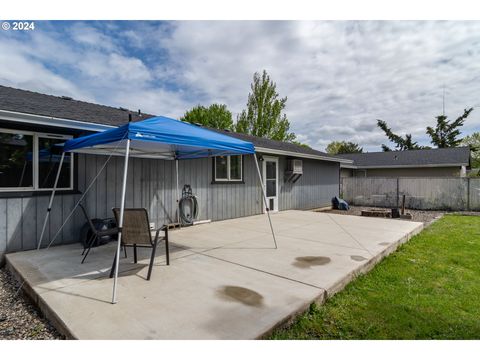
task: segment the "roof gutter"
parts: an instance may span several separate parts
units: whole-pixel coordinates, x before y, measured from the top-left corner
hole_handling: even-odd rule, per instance
[[[341,166],[342,168],[359,169],[361,170],[366,169],[386,169],[407,168],[424,168],[445,167],[452,167],[465,166],[469,166],[469,164],[467,163],[448,163],[444,164],[434,164],[412,165],[395,165],[373,166],[356,166],[352,165],[348,166]]]
[[[41,125],[58,127],[91,131],[99,132],[107,130],[112,128],[116,128],[116,126],[106,125],[97,123],[93,123],[67,119],[24,113],[9,111],[0,109],[0,120],[11,121],[21,123]]]
[[[270,154],[290,156],[297,157],[306,158],[325,161],[337,162],[347,164],[353,164],[352,160],[345,159],[312,154],[300,153],[295,152],[276,149],[255,146],[255,150],[258,152],[266,153]]]

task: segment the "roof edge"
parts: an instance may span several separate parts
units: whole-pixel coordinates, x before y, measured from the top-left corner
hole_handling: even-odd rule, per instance
[[[278,155],[282,155],[298,157],[319,160],[335,162],[349,164],[353,164],[353,161],[351,160],[340,158],[331,157],[319,155],[303,153],[291,151],[282,150],[255,146],[256,152],[261,152]]]
[[[341,166],[342,168],[359,169],[385,169],[406,168],[421,168],[444,167],[465,166],[469,166],[469,163],[447,163],[445,164],[434,164],[412,165],[394,165],[372,166]]]
[[[116,126],[108,125],[90,122],[87,122],[69,119],[51,117],[43,115],[39,115],[5,110],[0,109],[0,119],[16,122],[49,126],[59,127],[83,130],[92,131],[102,131],[118,127]]]

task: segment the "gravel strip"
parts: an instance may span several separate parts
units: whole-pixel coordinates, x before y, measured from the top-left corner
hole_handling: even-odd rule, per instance
[[[17,296],[15,294],[19,284],[9,273],[3,266],[0,270],[0,340],[47,340],[62,339],[62,337],[47,320],[43,318],[34,305],[20,292]]]
[[[480,216],[480,212],[464,211],[434,211],[407,209],[405,209],[405,213],[409,213],[413,216],[411,220],[407,219],[394,219],[401,221],[409,221],[422,222],[428,224],[437,219],[445,214],[453,214],[473,216]],[[322,212],[332,213],[346,215],[350,215],[361,216],[361,211],[364,210],[373,210],[371,209],[385,210],[385,208],[374,207],[356,206],[350,206],[349,211],[337,210],[323,210]]]
[[[432,221],[436,218],[440,217],[446,213],[445,211],[431,211],[419,210],[405,209],[405,213],[409,213],[413,215],[411,220],[405,219],[395,219],[401,221],[412,221],[419,222],[428,223]],[[349,210],[345,211],[341,210],[325,210],[324,212],[339,214],[348,215],[352,215],[361,216],[361,211],[364,210],[378,209],[385,210],[385,208],[370,207],[354,206],[350,206]]]

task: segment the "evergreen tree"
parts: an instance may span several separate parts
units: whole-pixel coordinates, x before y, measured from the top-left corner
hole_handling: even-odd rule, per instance
[[[387,136],[389,140],[395,144],[395,150],[403,151],[404,150],[413,150],[429,148],[429,147],[420,146],[412,140],[411,134],[407,134],[403,137],[394,133],[388,126],[386,122],[377,118],[377,126],[384,131],[385,135]],[[392,151],[392,149],[386,145],[382,143],[382,151]]]
[[[455,121],[451,122],[447,120],[447,116],[441,115],[436,117],[437,123],[435,128],[431,127],[427,127],[426,132],[431,138],[431,143],[438,148],[457,147],[461,143],[460,132],[459,128],[464,125],[465,120],[473,110],[473,108],[465,109],[463,115],[459,116]]]
[[[287,97],[280,98],[276,90],[276,84],[270,78],[265,69],[261,75],[256,72],[251,85],[251,92],[248,96],[247,109],[243,110],[238,117],[236,125],[236,131],[238,132],[271,139],[276,140],[293,142],[296,137],[294,133],[289,132],[290,124],[285,114],[281,114],[286,105]]]

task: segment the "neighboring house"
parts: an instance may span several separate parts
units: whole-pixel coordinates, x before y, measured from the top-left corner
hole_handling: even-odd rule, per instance
[[[36,248],[59,161],[61,146],[66,139],[112,128],[127,123],[130,114],[133,122],[154,116],[136,112],[74,100],[68,97],[59,97],[0,86],[0,260],[3,253]],[[340,164],[351,162],[314,150],[292,144],[229,132],[228,135],[254,142],[266,184],[269,207],[274,211],[290,209],[311,209],[330,205],[331,198],[339,194]],[[180,192],[184,184],[190,184],[199,202],[199,219],[219,220],[259,214],[264,210],[254,162],[251,156],[233,156],[179,161],[179,182]],[[176,221],[176,181],[174,161],[133,158],[129,167],[126,207],[146,207],[153,223],[160,224]],[[43,243],[48,244],[85,190],[106,163],[107,156],[78,154],[67,156],[59,180],[59,187]],[[119,205],[123,163],[123,158],[113,156],[84,198],[86,209],[92,218],[112,217],[111,208]],[[78,242],[81,228],[86,220],[77,211],[63,229],[55,244]],[[293,159],[297,159],[295,166],[302,174],[292,173]]]
[[[466,171],[470,166],[470,149],[467,147],[458,147],[456,148],[446,148],[422,150],[397,151],[345,154],[338,155],[339,157],[352,160],[354,164],[341,164],[341,177],[462,177],[466,176]]]

